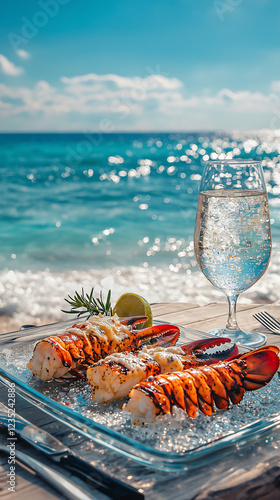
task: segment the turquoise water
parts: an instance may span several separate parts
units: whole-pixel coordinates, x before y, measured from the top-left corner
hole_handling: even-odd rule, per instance
[[[51,135],[1,135],[0,140],[0,154],[3,194],[1,201],[1,265],[14,269],[40,269],[47,266],[54,270],[109,266],[116,264],[143,264],[147,259],[147,252],[155,241],[160,250],[151,250],[151,261],[171,261],[166,255],[169,240],[183,238],[184,242],[192,239],[195,209],[199,180],[193,177],[203,169],[198,162],[187,163],[179,158],[186,153],[178,148],[178,139],[167,136],[153,137],[142,135],[112,135],[101,138],[91,136],[94,145],[83,135]],[[190,147],[190,140],[182,139],[185,149]]]
[[[2,312],[12,314],[19,309],[19,297],[25,296],[28,288],[36,304],[39,282],[44,290],[60,289],[60,293],[73,289],[79,284],[97,284],[107,287],[113,285],[118,291],[130,285],[141,292],[158,291],[154,299],[190,299],[190,288],[203,289],[206,281],[198,272],[193,250],[193,234],[198,192],[204,160],[222,157],[230,151],[234,157],[262,159],[269,193],[276,268],[278,264],[278,250],[280,239],[279,194],[280,190],[280,138],[270,131],[259,133],[138,134],[0,134],[1,195],[0,200],[0,253]],[[61,287],[67,282],[69,286]]]

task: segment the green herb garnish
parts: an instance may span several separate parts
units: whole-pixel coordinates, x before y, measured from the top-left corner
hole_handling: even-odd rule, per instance
[[[68,295],[68,299],[63,299],[71,306],[71,310],[67,311],[62,309],[62,312],[73,314],[77,314],[78,318],[79,317],[84,314],[88,313],[88,318],[94,315],[102,314],[106,316],[112,316],[111,295],[111,290],[109,290],[105,303],[103,302],[102,293],[100,291],[100,297],[95,299],[93,295],[94,289],[92,287],[90,294],[85,294],[82,287],[82,293],[75,292],[74,297]]]

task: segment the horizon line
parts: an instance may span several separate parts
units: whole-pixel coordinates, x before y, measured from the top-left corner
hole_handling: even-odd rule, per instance
[[[139,130],[133,131],[115,131],[111,132],[103,131],[63,131],[0,131],[0,135],[17,134],[17,135],[32,134],[38,134],[36,135],[45,134],[75,134],[86,135],[90,134],[103,135],[131,134],[184,134],[213,133],[234,133],[238,132],[249,133],[254,133],[267,132],[280,133],[280,129],[261,128],[259,129],[206,129],[178,131],[159,131],[155,130],[151,131],[143,131]]]

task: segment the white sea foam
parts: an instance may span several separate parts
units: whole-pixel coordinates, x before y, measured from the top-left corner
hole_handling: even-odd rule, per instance
[[[105,294],[111,288],[113,304],[122,293],[129,291],[141,294],[150,302],[196,302],[202,305],[210,302],[225,301],[225,296],[213,287],[199,271],[195,271],[189,274],[183,271],[175,272],[168,267],[143,267],[131,266],[129,267],[114,267],[106,269],[90,269],[86,271],[76,270],[60,272],[52,272],[48,269],[39,272],[31,271],[3,270],[0,274],[0,314],[8,316],[20,324],[33,323],[39,324],[69,318],[61,309],[70,309],[64,300],[68,294],[72,295],[75,290],[81,291],[82,286],[88,292],[94,285],[96,294],[102,290]],[[268,303],[280,301],[280,282],[279,278],[280,266],[280,251],[274,251],[270,265],[264,276],[251,288],[241,295],[239,301],[245,303]]]

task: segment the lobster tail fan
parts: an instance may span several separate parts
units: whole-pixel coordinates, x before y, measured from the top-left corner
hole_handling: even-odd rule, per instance
[[[277,353],[273,350],[264,350],[260,349],[259,351],[246,354],[241,358],[237,362],[237,364],[245,362],[245,366],[242,370],[244,376],[243,385],[246,391],[250,391],[259,389],[263,387],[268,384],[273,377],[275,373],[279,367],[279,358]]]

